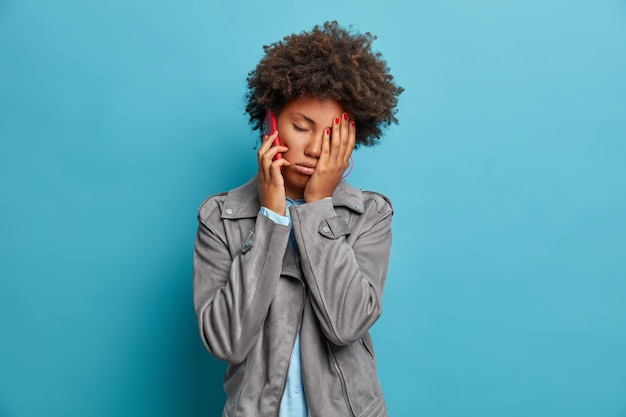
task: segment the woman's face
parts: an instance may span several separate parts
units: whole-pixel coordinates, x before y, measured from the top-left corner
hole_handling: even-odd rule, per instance
[[[303,97],[292,100],[282,109],[277,118],[279,136],[281,144],[288,147],[288,151],[283,154],[283,158],[287,159],[291,164],[283,168],[283,174],[286,196],[294,200],[303,198],[306,185],[313,174],[321,151],[322,139],[325,129],[330,128],[335,117],[341,116],[344,110],[337,100],[312,97]]]

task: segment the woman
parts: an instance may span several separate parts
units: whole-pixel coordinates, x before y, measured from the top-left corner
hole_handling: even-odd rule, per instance
[[[403,90],[394,83],[384,60],[370,49],[373,35],[353,33],[331,22],[265,47],[265,55],[248,77],[247,108],[253,128],[261,129],[268,111],[277,114],[277,130],[265,135],[258,151],[258,174],[245,184],[233,190],[210,197],[201,205],[194,260],[194,301],[201,337],[210,353],[229,363],[224,382],[227,400],[222,416],[283,416],[290,417],[387,416],[387,412],[377,374],[374,352],[369,330],[381,313],[381,299],[390,254],[392,206],[386,196],[353,188],[341,179],[355,147],[375,145],[386,126],[395,122],[397,97]]]

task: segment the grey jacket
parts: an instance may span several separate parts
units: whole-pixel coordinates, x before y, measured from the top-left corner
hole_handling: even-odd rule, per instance
[[[369,329],[381,314],[381,299],[390,255],[392,207],[388,199],[380,194],[358,190],[341,181],[331,199],[290,207],[290,214],[298,250],[293,251],[288,243],[290,229],[260,214],[256,176],[241,187],[210,197],[201,205],[194,257],[194,301],[201,337],[206,347],[214,356],[229,363],[224,382],[227,398],[223,417],[277,417],[296,333],[300,331],[303,382],[311,417],[377,417],[388,416],[377,374],[376,361]]]

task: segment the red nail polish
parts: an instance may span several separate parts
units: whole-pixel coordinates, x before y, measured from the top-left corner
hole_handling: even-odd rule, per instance
[[[327,128],[325,131],[326,136],[327,135],[330,135],[330,129]]]
[[[343,113],[343,118],[344,120],[348,120],[348,115],[347,113]]]
[[[335,124],[339,124],[340,118],[341,117],[336,117],[335,120]]]
[[[355,122],[353,119],[351,122],[352,127],[355,127]]]

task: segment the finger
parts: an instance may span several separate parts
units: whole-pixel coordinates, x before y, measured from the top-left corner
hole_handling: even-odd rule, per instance
[[[272,135],[266,135],[263,140],[262,144],[258,151],[258,157],[259,161],[269,158],[270,161],[279,153],[287,152],[288,148],[282,145],[274,145],[278,138],[276,130]]]
[[[281,170],[284,167],[291,165],[290,161],[284,158],[274,160],[271,164],[271,168],[273,172],[273,174],[276,173],[282,177]]]
[[[280,171],[283,165],[287,165],[289,164],[287,160],[281,157],[279,158],[275,158],[276,154],[280,152],[282,149],[286,149],[286,147],[273,147],[264,154],[259,160],[259,173],[261,177],[272,180],[275,175],[281,176]],[[278,172],[273,171],[278,168]]]
[[[333,121],[332,130],[332,134],[330,144],[330,158],[334,163],[338,160],[341,144],[341,128],[342,116],[336,116]]]
[[[289,166],[290,162],[283,158],[270,162],[267,166],[259,167],[259,173],[258,178],[260,187],[263,191],[264,201],[269,198],[270,199],[276,198],[280,201],[284,201],[284,178],[281,169],[285,166]]]
[[[271,135],[265,135],[263,139],[263,141],[257,152],[257,157],[259,166],[261,166],[266,153],[270,149],[272,141],[271,139]]]
[[[349,159],[355,147],[356,139],[356,124],[353,119],[349,121],[345,153],[344,154],[344,159],[347,165],[349,163]]]
[[[339,153],[336,158],[343,163],[346,158],[345,156],[348,148],[349,138],[349,127],[350,125],[349,116],[347,112],[342,113],[341,127],[340,125],[341,139]]]
[[[276,129],[272,134],[263,136],[263,139],[261,147],[259,149],[259,153],[265,152],[270,147],[272,146],[273,142],[278,136],[278,132]]]
[[[265,153],[266,156],[271,160],[278,159],[282,159],[282,154],[288,151],[288,147],[281,145],[277,146],[271,146]]]
[[[284,185],[284,181],[281,169],[285,166],[289,166],[290,162],[283,158],[271,161],[271,162],[267,167],[264,175],[263,176],[264,180],[273,186],[278,186],[282,187]]]
[[[331,154],[331,143],[332,145],[331,136],[331,129],[327,127],[324,131],[322,138],[321,151],[320,150],[319,162],[324,163],[328,161]]]

